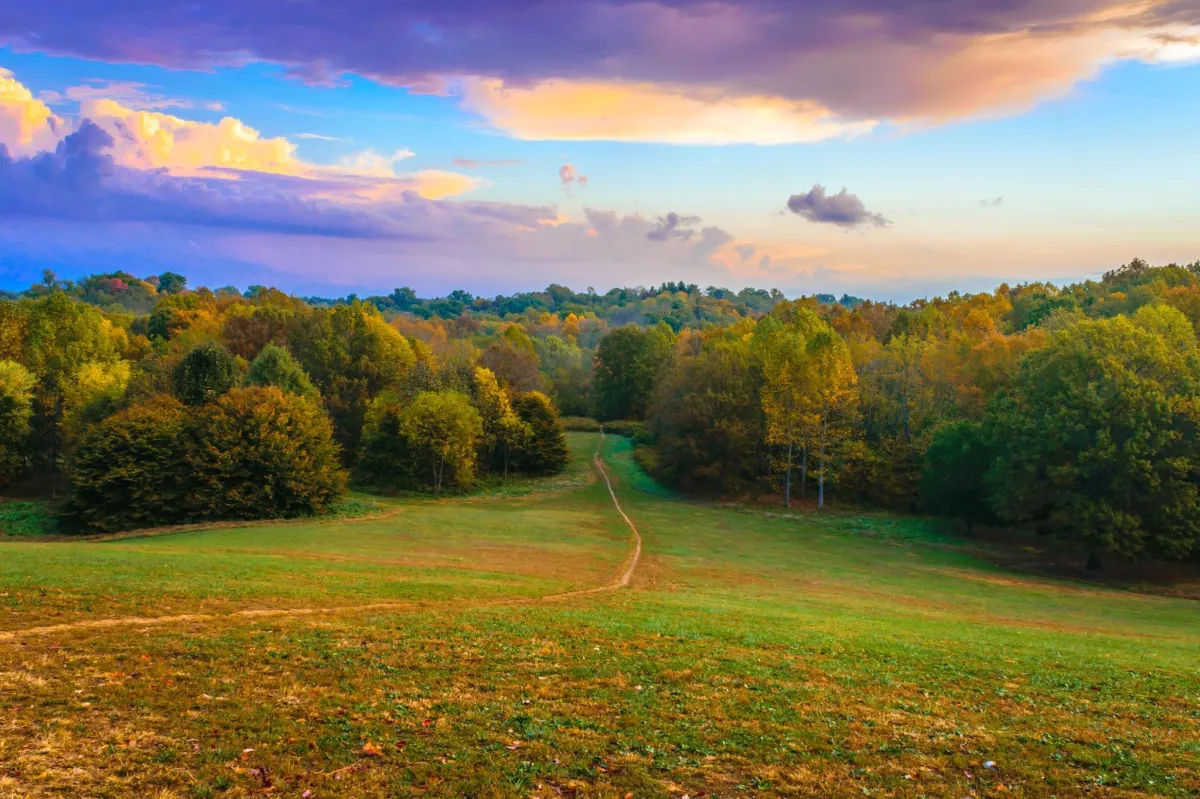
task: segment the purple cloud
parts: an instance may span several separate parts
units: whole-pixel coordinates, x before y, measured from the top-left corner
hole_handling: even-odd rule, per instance
[[[863,226],[886,227],[892,223],[880,213],[868,212],[861,200],[844,188],[838,194],[828,195],[824,187],[818,184],[805,194],[792,195],[787,202],[788,210],[815,223],[830,224],[847,228]]]
[[[1155,0],[1133,5],[1117,0],[965,0],[950,4],[915,0],[816,0],[804,3],[779,0],[561,0],[549,14],[544,0],[414,0],[400,4],[383,0],[343,0],[339,3],[214,0],[200,4],[175,0],[111,0],[105,3],[69,3],[62,0],[9,0],[0,19],[0,44],[104,60],[198,68],[262,59],[284,65],[290,74],[321,83],[351,72],[397,84],[429,87],[445,76],[488,76],[519,84],[546,79],[650,82],[683,87],[717,87],[730,94],[812,100],[854,118],[944,116],[1027,103],[1056,92],[1091,73],[1107,57],[1151,57],[1174,29],[1200,23],[1200,5],[1192,0]],[[993,81],[977,80],[984,66]]]
[[[700,218],[696,216],[684,216],[671,211],[665,216],[658,218],[653,228],[646,233],[646,238],[655,241],[668,241],[674,239],[689,241],[697,232],[691,227],[700,222]]]

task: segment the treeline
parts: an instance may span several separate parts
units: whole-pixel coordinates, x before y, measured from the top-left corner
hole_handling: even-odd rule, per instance
[[[777,303],[765,317],[677,334],[665,325],[614,330],[599,343],[594,380],[596,409],[602,418],[644,419],[640,458],[656,477],[692,493],[725,496],[777,492],[785,502],[811,497],[821,508],[830,498],[891,508],[947,514],[964,520],[1036,530],[1088,555],[1095,566],[1102,557],[1182,559],[1200,556],[1200,295],[1200,265],[1152,267],[1137,260],[1096,280],[1060,289],[1050,285],[1002,286],[990,294],[960,295],[899,307],[866,302],[850,308],[806,300]]]
[[[561,470],[567,463],[565,435],[555,405],[545,394],[532,341],[516,328],[486,350],[438,340],[438,330],[401,317],[391,324],[373,306],[357,302],[322,308],[265,288],[248,298],[237,292],[191,291],[161,278],[136,290],[153,292],[154,302],[146,314],[106,313],[55,285],[43,285],[22,299],[0,301],[0,486],[22,481],[29,487],[57,486],[67,493],[67,523],[80,530],[103,531],[208,520],[302,516],[321,512],[342,496],[349,480],[390,489],[468,488],[481,475],[544,474]]]
[[[383,487],[440,490],[467,485],[479,475],[554,471],[566,460],[557,414],[595,418],[639,431],[638,457],[657,478],[689,493],[712,496],[777,495],[781,501],[839,502],[955,516],[967,523],[1036,530],[1089,554],[1132,558],[1196,558],[1200,448],[1194,416],[1200,389],[1196,335],[1200,325],[1200,263],[1154,267],[1138,259],[1097,279],[1063,287],[1034,283],[897,305],[819,295],[788,301],[775,291],[703,289],[681,282],[648,289],[576,294],[565,288],[487,300],[460,293],[427,301],[402,288],[388,298],[299,299],[265,287],[190,290],[184,277],[170,272],[143,281],[121,272],[65,283],[52,276],[0,306],[0,469],[11,479],[58,475],[80,488],[89,438],[129,421],[134,406],[148,418],[180,419],[171,462],[199,464],[212,431],[254,420],[268,436],[267,408],[304,402],[321,410],[316,417],[279,410],[318,439],[325,423],[337,454],[328,474],[313,465],[312,485],[338,487],[347,478]],[[336,490],[310,490],[302,501],[275,489],[252,502],[277,515],[319,505]],[[162,489],[175,512],[192,517],[213,506],[190,471],[184,489]],[[172,401],[201,411],[179,414]]]

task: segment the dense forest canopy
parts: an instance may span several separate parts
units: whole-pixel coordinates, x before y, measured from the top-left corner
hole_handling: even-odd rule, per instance
[[[560,416],[595,418],[638,437],[638,459],[659,479],[692,494],[813,503],[859,503],[1036,530],[1094,557],[1183,559],[1200,555],[1200,264],[1155,266],[1135,260],[1096,279],[1065,286],[1031,283],[898,305],[821,294],[789,300],[776,290],[703,288],[685,282],[579,293],[555,284],[542,291],[483,299],[462,291],[427,300],[406,287],[376,298],[299,298],[268,287],[191,289],[185,276],[169,272],[144,279],[120,272],[63,282],[47,271],[40,283],[0,299],[0,481],[51,484],[70,494],[69,512],[81,528],[99,530],[204,518],[293,515],[318,511],[339,496],[349,478],[376,487],[445,490],[469,487],[479,476],[554,472],[566,463]],[[236,486],[218,501],[214,485]]]

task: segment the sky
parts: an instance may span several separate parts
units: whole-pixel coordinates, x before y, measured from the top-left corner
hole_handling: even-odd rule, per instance
[[[584,290],[682,280],[704,286],[779,288],[789,295],[829,292],[898,301],[1036,280],[1062,282],[1091,277],[1138,256],[1155,263],[1200,260],[1200,0],[746,0],[408,0],[221,0],[181,3],[168,0],[0,0],[0,288],[22,289],[49,267],[65,278],[120,268],[144,276],[169,269],[188,275],[193,285],[272,285],[304,295],[373,294],[408,285],[427,297],[460,288],[483,295],[539,289],[553,282]]]

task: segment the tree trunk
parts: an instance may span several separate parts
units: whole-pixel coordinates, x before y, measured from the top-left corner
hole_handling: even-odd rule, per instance
[[[790,507],[790,498],[791,478],[792,466],[793,446],[792,442],[789,442],[786,468],[785,491],[785,507]]]
[[[802,499],[806,497],[807,475],[807,465],[808,455],[807,444],[802,449],[801,478],[800,494]]]
[[[824,491],[826,456],[826,422],[824,417],[821,422],[819,464],[820,471],[819,475],[818,496],[818,509],[823,509],[824,505]]]

